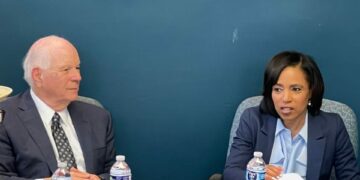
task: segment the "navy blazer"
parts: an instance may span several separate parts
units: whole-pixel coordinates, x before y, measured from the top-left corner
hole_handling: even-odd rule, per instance
[[[50,177],[57,168],[56,158],[53,149],[46,131],[34,102],[28,89],[28,91],[10,98],[0,103],[0,109],[5,110],[5,118],[0,124],[0,179],[25,179],[29,178],[33,179],[38,178]],[[111,117],[109,112],[99,107],[78,101],[75,101],[69,104],[68,109],[83,152],[87,172],[98,175],[107,179],[109,178],[109,172],[111,167],[115,160],[114,137],[112,128]]]
[[[307,169],[306,180],[329,180],[333,166],[334,167],[337,179],[341,180],[360,179],[360,172],[351,142],[342,119],[338,114],[332,113],[327,113],[322,111],[316,116],[308,115],[308,128],[307,161]],[[259,151],[263,152],[263,158],[267,165],[271,156],[275,133],[276,128],[277,118],[268,114],[261,113],[259,106],[246,109],[241,117],[239,126],[236,133],[229,155],[226,162],[224,173],[224,180],[241,180],[245,179],[246,167],[247,163],[253,156],[253,151]]]

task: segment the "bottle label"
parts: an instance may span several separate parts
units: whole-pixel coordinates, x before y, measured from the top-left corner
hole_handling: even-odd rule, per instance
[[[246,180],[265,180],[265,172],[263,171],[251,171],[247,170],[246,175]]]
[[[131,180],[131,176],[110,176],[110,180]]]

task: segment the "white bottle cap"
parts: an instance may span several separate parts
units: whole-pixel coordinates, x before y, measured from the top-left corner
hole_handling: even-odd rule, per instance
[[[262,155],[262,152],[258,151],[255,151],[253,155],[256,157],[262,157],[263,153]]]
[[[125,156],[123,155],[117,155],[116,157],[116,161],[125,161]]]

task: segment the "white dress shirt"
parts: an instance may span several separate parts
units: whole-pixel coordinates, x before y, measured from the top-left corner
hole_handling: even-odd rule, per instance
[[[78,138],[69,113],[67,109],[62,110],[64,111],[56,112],[60,115],[61,119],[60,123],[68,139],[74,155],[76,161],[77,167],[80,170],[86,172],[86,168],[83,154]],[[34,93],[32,89],[31,89],[30,93],[32,98],[34,101],[43,123],[54,151],[56,158],[57,161],[59,161],[59,157],[57,148],[53,138],[52,133],[51,127],[52,121],[51,121],[55,111],[52,109],[45,103]]]

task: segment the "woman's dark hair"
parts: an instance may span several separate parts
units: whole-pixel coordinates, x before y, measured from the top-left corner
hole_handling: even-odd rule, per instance
[[[265,71],[264,75],[263,90],[263,100],[261,101],[260,108],[261,112],[270,114],[276,117],[279,117],[275,109],[273,100],[272,99],[272,87],[276,84],[281,73],[286,67],[292,67],[299,66],[303,71],[305,73],[307,82],[308,82],[311,94],[311,100],[310,98],[311,105],[308,106],[308,110],[311,115],[315,115],[319,114],[324,92],[324,84],[322,76],[320,71],[314,60],[309,56],[298,52],[292,51],[284,51],[274,56],[267,65]]]

